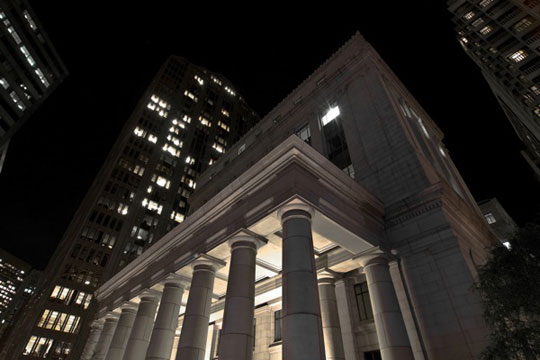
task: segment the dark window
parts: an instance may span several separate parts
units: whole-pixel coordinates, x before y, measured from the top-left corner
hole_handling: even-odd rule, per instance
[[[281,341],[282,339],[282,319],[281,314],[282,316],[282,310],[279,310],[274,313],[274,341]]]
[[[345,169],[352,163],[350,157],[344,131],[340,121],[340,117],[339,117],[323,125],[323,131],[327,156],[329,160],[341,169]]]
[[[382,360],[382,358],[379,350],[375,350],[375,351],[364,352],[364,360]]]
[[[354,288],[360,320],[362,321],[366,320],[373,319],[373,315],[368,291],[367,282],[363,282],[354,286]]]

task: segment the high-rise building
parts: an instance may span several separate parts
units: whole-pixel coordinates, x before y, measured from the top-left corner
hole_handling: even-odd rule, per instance
[[[4,250],[0,249],[0,339],[2,339],[6,332],[13,324],[19,312],[24,306],[31,296],[35,294],[36,288],[40,279],[41,272],[32,269],[31,265],[9,253]]]
[[[533,0],[448,0],[448,8],[454,15],[453,19],[460,43],[465,51],[478,66],[525,148],[522,154],[535,173],[536,177],[540,180],[540,40],[540,2]]]
[[[43,296],[34,313],[28,316],[31,326],[16,352],[13,357],[40,357],[63,359],[71,354],[70,358],[77,359],[84,343],[76,342],[86,336],[89,329],[87,322],[94,316],[92,303],[93,291],[116,272],[138,256],[150,245],[184,220],[188,209],[187,200],[196,187],[196,177],[216,161],[237,139],[257,122],[258,117],[226,78],[189,62],[181,57],[172,56],[163,65],[144,94],[124,127],[67,230],[61,242],[50,261],[45,273],[47,286],[43,289]]]
[[[327,359],[438,359],[478,359],[488,340],[488,329],[482,318],[481,300],[473,287],[477,267],[486,259],[486,248],[498,244],[443,144],[443,133],[374,50],[358,33],[309,76],[228,151],[217,163],[199,176],[197,189],[190,198],[190,216],[95,291],[99,309],[81,359],[269,359],[300,360]]]
[[[14,134],[40,105],[64,79],[67,75],[67,70],[35,14],[26,0],[0,0],[0,7],[0,149],[0,173],[5,158],[9,142]]]

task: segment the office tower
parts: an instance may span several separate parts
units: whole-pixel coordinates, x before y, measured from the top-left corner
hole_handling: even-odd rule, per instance
[[[228,80],[222,76],[195,65],[180,57],[172,56],[167,60],[151,83],[123,128],[117,140],[74,217],[46,270],[47,284],[40,304],[29,318],[32,323],[14,356],[69,358],[78,359],[82,344],[76,342],[85,337],[89,329],[87,320],[93,317],[92,299],[94,290],[116,272],[138,256],[150,245],[184,220],[188,208],[187,199],[196,187],[196,177],[219,158],[242,134],[255,124],[258,118]]]
[[[510,215],[509,215],[496,198],[492,198],[478,202],[479,207],[486,221],[495,234],[498,240],[506,246],[509,246],[509,242],[518,229],[517,225]]]
[[[29,264],[9,253],[1,249],[0,250],[0,333],[2,332],[10,321],[8,314],[8,307],[15,297],[21,286],[30,272],[31,268]]]
[[[531,0],[448,0],[448,8],[454,15],[453,19],[460,43],[465,51],[478,66],[521,141],[526,146],[522,154],[535,173],[536,177],[540,180],[540,58],[539,54],[540,38],[540,2]]]
[[[81,359],[215,359],[267,359],[302,360],[325,359],[477,359],[489,338],[482,316],[481,300],[473,290],[477,264],[484,262],[487,248],[497,243],[442,141],[443,133],[369,44],[357,33],[258,123],[215,164],[197,178],[197,190],[190,198],[190,216],[95,291],[99,309]]]
[[[67,75],[67,70],[35,14],[26,0],[1,0],[0,5],[0,144],[0,172],[1,172],[10,139],[29,117],[64,79]]]

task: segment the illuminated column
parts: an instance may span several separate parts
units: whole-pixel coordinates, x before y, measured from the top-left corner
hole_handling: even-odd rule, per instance
[[[225,303],[223,324],[219,346],[219,360],[251,360],[253,353],[253,329],[254,309],[255,277],[257,246],[265,243],[252,234],[242,233],[229,240],[231,255]]]
[[[99,340],[102,331],[104,326],[104,320],[94,320],[90,326],[90,330],[87,341],[81,355],[81,360],[91,360]]]
[[[204,360],[208,331],[210,308],[213,292],[213,285],[217,268],[225,264],[222,262],[204,255],[193,262],[193,276],[190,289],[177,351],[176,360]]]
[[[282,315],[283,337],[282,358],[298,360],[325,360],[325,355],[316,270],[315,266],[311,224],[313,209],[305,204],[290,204],[280,209],[279,214],[281,219],[283,232],[282,259],[283,264],[282,275],[283,306]]]
[[[137,307],[136,304],[130,303],[129,302],[124,304],[121,308],[121,312],[115,332],[111,342],[109,350],[105,359],[108,360],[122,360],[126,347],[129,336],[135,319]]]
[[[159,292],[146,290],[140,297],[140,302],[132,329],[129,338],[123,358],[125,360],[143,360],[145,359],[152,331],[159,298]]]
[[[178,318],[184,291],[184,286],[182,282],[177,279],[179,278],[172,273],[164,282],[164,287],[160,304],[147,352],[146,357],[147,360],[170,360],[172,351],[175,333],[178,323]]]
[[[106,357],[116,328],[118,323],[118,314],[111,312],[106,315],[102,331],[99,338],[98,342],[96,345],[92,360],[104,360]]]
[[[372,254],[364,255],[357,258],[363,267],[366,275],[368,288],[372,307],[378,342],[383,360],[405,360],[414,359],[403,319],[393,284],[390,275],[387,256],[381,252]]]
[[[335,288],[335,280],[334,275],[328,272],[323,272],[319,274],[318,282],[320,301],[325,350],[327,360],[345,360],[344,350],[337,304]]]

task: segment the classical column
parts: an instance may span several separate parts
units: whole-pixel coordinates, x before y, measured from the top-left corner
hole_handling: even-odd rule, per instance
[[[360,354],[357,353],[356,337],[352,325],[352,316],[350,298],[348,291],[347,279],[343,278],[335,281],[335,291],[341,331],[342,335],[345,359],[348,360],[359,360]]]
[[[231,254],[225,303],[223,324],[219,346],[219,360],[251,360],[253,353],[253,328],[254,310],[255,276],[257,246],[265,244],[255,236],[247,233],[242,232],[229,240]]]
[[[92,358],[94,360],[103,360],[106,358],[113,336],[118,323],[118,314],[111,312],[106,315],[104,322],[103,328],[101,333]]]
[[[318,279],[318,285],[319,291],[323,331],[326,357],[327,360],[345,360],[344,349],[337,304],[335,288],[335,279],[334,274],[327,272],[320,272]]]
[[[177,351],[176,360],[204,360],[207,339],[211,300],[212,300],[214,279],[218,266],[223,266],[223,262],[211,258],[208,256],[204,255],[193,262],[193,276],[189,292],[189,294]]]
[[[129,302],[122,305],[120,317],[110,345],[110,347],[105,360],[122,360],[126,347],[127,343],[135,318],[137,309],[137,305]]]
[[[311,219],[313,211],[309,206],[302,204],[290,204],[280,209],[279,214],[281,218],[283,232],[282,257],[282,276],[283,308],[282,312],[283,340],[282,355],[283,359],[306,360],[325,360],[325,355],[315,263],[311,226]]]
[[[175,333],[178,323],[178,318],[185,286],[175,275],[171,274],[164,282],[164,286],[158,312],[151,337],[146,356],[146,360],[170,360],[171,356]]]
[[[389,271],[388,260],[384,253],[379,251],[375,253],[363,255],[357,258],[364,269],[366,276],[370,299],[372,307],[378,342],[383,360],[405,360],[414,359],[407,333]]]
[[[154,320],[159,299],[159,292],[147,290],[140,296],[140,302],[131,332],[129,338],[123,358],[125,360],[144,360],[146,356],[147,351],[154,324]]]
[[[92,359],[96,346],[98,343],[104,324],[104,320],[96,320],[91,323],[88,338],[80,358],[82,360],[88,360]]]

